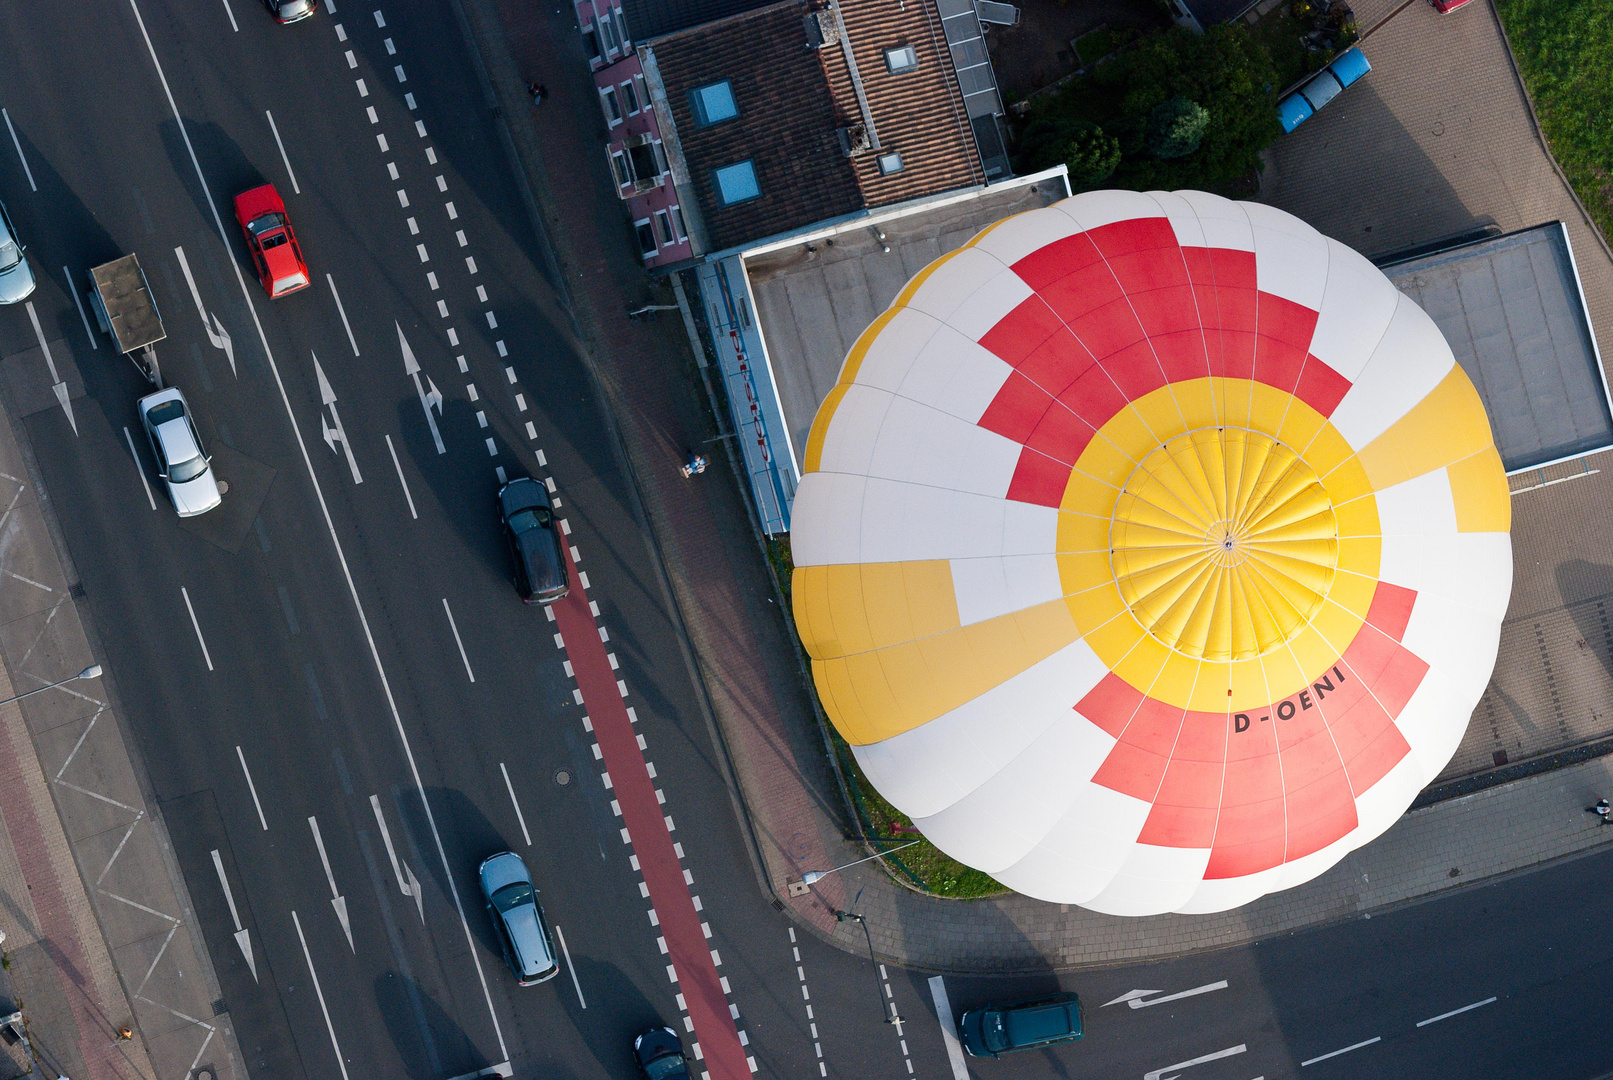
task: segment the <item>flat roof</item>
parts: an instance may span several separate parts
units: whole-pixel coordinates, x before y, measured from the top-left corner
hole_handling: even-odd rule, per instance
[[[830,234],[813,234],[744,258],[746,273],[798,471],[802,470],[808,433],[819,406],[837,380],[846,356],[858,337],[893,300],[914,275],[936,259],[961,246],[987,226],[1014,214],[1050,204],[1067,196],[1062,177],[1049,177],[1036,183],[989,188],[961,200],[899,216],[865,218],[846,224]],[[876,227],[884,233],[883,243],[875,234]]]
[[[1584,454],[1613,445],[1613,413],[1566,231],[1559,221],[1385,264],[1382,269],[1401,291],[1415,300],[1433,318],[1484,401],[1503,463],[1509,473]]]

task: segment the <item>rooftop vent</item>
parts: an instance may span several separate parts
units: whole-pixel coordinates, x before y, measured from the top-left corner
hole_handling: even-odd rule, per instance
[[[838,22],[833,9],[827,7],[804,16],[804,23],[807,40],[810,48],[819,49],[839,43],[840,38]]]
[[[872,149],[872,142],[865,124],[859,123],[844,127],[838,128],[837,133],[843,153],[848,157],[855,157],[867,152]]]

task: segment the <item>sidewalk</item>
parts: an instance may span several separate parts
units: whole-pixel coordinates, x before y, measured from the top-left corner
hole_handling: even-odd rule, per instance
[[[1361,913],[1590,849],[1613,838],[1581,809],[1613,788],[1613,759],[1603,758],[1433,806],[1403,818],[1390,832],[1315,881],[1223,915],[1121,919],[1014,896],[992,901],[951,902],[911,892],[876,868],[860,867],[824,878],[807,896],[789,897],[786,885],[807,870],[827,869],[867,854],[854,841],[800,664],[736,483],[718,470],[697,486],[682,482],[675,472],[684,449],[713,435],[684,330],[673,320],[637,324],[622,315],[645,300],[649,286],[605,170],[603,121],[570,9],[536,8],[519,0],[460,0],[542,225],[552,248],[563,295],[620,435],[656,544],[730,778],[736,811],[751,833],[760,884],[815,932],[854,953],[864,946],[860,929],[831,915],[858,891],[878,953],[899,963],[949,971],[1031,971],[1099,964],[1221,947]],[[523,92],[526,79],[541,76],[551,95],[536,115]],[[1522,108],[1504,65],[1492,78],[1491,94],[1513,93],[1511,109]],[[1419,18],[1405,33],[1432,34]],[[1393,23],[1379,35],[1387,41],[1402,29]]]
[[[8,1045],[0,1064],[6,1078],[28,1069],[40,1080],[245,1080],[235,1041],[211,968],[166,832],[132,757],[115,701],[115,671],[102,680],[77,681],[0,707],[0,927],[6,964],[0,974],[0,1016],[20,1008],[26,1025],[27,1045]],[[13,427],[16,415],[57,408],[38,348],[3,357],[7,401],[0,424],[0,701],[42,687],[87,668],[99,655],[81,587],[57,535],[48,504]],[[79,386],[70,344],[57,340],[49,345],[70,386]],[[75,404],[81,417],[96,406],[82,397]],[[120,1039],[119,1028],[132,1029],[132,1039]]]

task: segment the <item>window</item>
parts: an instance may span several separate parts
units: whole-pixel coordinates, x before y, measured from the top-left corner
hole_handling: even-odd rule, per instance
[[[653,257],[659,249],[651,223],[649,219],[643,219],[635,222],[635,229],[642,256],[646,258]]]
[[[628,185],[632,179],[626,155],[620,150],[611,152],[611,159],[616,182],[619,187]]]
[[[681,208],[677,206],[670,207],[670,212],[676,236],[680,241],[687,236],[686,227],[681,212]]]
[[[666,246],[675,243],[676,239],[672,232],[670,219],[666,211],[656,211],[654,216],[661,245]]]
[[[691,107],[698,127],[707,127],[738,116],[738,111],[730,83],[727,79],[692,90],[690,94]]]
[[[635,114],[640,111],[639,99],[632,81],[620,83],[621,99],[628,114]]]
[[[591,25],[582,31],[583,40],[585,48],[585,54],[590,61],[596,61],[602,58],[598,35],[594,27]]]
[[[614,52],[619,48],[609,14],[599,16],[597,23],[601,42],[607,52]]]
[[[719,200],[722,205],[732,205],[759,197],[761,193],[752,161],[748,160],[713,170],[713,183]]]
[[[603,108],[609,125],[613,126],[621,122],[623,118],[614,87],[607,87],[600,90]]]
[[[899,172],[904,168],[900,152],[892,151],[878,155],[876,160],[881,174],[889,175]]]
[[[656,179],[663,173],[652,144],[641,141],[627,148],[628,158],[633,178],[640,181],[651,181]]]
[[[884,50],[888,72],[895,74],[909,72],[915,70],[919,64],[915,48],[909,44]]]

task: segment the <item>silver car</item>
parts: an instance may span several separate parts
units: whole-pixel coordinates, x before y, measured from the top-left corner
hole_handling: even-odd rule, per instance
[[[480,885],[489,911],[499,935],[506,960],[521,986],[530,986],[553,978],[558,972],[553,943],[529,873],[521,857],[513,852],[505,852],[486,858],[479,868]]]
[[[36,283],[13,224],[4,206],[0,203],[0,304],[12,304],[22,301],[34,291]]]
[[[158,466],[159,474],[180,517],[196,516],[218,507],[223,499],[184,396],[176,386],[138,399],[137,408]]]

